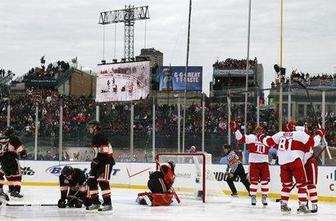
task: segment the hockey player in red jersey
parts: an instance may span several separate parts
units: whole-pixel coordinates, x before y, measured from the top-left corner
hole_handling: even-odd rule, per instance
[[[264,128],[258,125],[255,129],[255,134],[250,134],[246,136],[239,131],[237,123],[234,121],[230,121],[230,128],[234,133],[237,140],[240,144],[246,143],[249,151],[249,167],[250,185],[251,205],[256,205],[256,195],[259,181],[261,185],[262,201],[263,206],[267,206],[267,199],[269,191],[269,186],[270,176],[268,159],[269,147],[264,145],[258,140],[257,136],[265,133]]]
[[[282,131],[277,133],[272,136],[265,137],[262,134],[257,137],[267,146],[277,146],[278,152],[277,150],[279,165],[280,163],[280,176],[282,185],[281,200],[281,211],[288,214],[291,210],[288,206],[288,201],[290,194],[290,190],[293,185],[293,176],[296,182],[296,186],[298,189],[298,196],[299,204],[298,213],[308,213],[310,212],[306,206],[307,202],[307,180],[303,162],[304,153],[308,152],[312,147],[317,145],[320,142],[321,138],[325,133],[324,129],[320,129],[316,131],[316,136],[313,137],[302,131],[295,131],[296,121],[289,121],[286,126],[286,131]]]
[[[92,160],[91,165],[91,169],[89,175],[87,184],[89,187],[89,193],[92,205],[89,206],[85,209],[89,210],[93,210],[98,209],[98,211],[105,211],[112,210],[111,196],[110,185],[109,185],[112,168],[115,163],[113,156],[113,151],[112,146],[107,137],[103,134],[101,130],[101,126],[99,122],[95,120],[91,120],[88,124],[88,128],[89,132],[93,135],[92,142],[92,148],[94,148],[98,155]],[[100,188],[103,200],[103,203],[100,207],[98,184]]]
[[[304,154],[304,156],[303,160],[307,178],[307,187],[308,193],[311,203],[311,212],[315,214],[318,210],[318,204],[317,206],[318,201],[317,186],[316,188],[317,183],[318,173],[318,162],[314,154],[313,148],[310,148],[310,150]],[[303,131],[307,133],[307,129],[303,126],[297,126],[296,129],[298,131]]]
[[[175,171],[174,173],[175,166],[174,162],[170,161],[169,162],[161,164],[159,170],[154,172],[150,174],[149,179],[147,185],[151,192],[147,192],[139,193],[136,201],[141,205],[158,206],[168,206],[173,202],[173,198],[176,194],[173,189],[173,185],[175,180]]]

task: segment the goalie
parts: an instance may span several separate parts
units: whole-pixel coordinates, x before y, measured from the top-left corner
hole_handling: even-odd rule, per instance
[[[149,179],[147,185],[151,192],[147,192],[139,193],[136,202],[142,205],[155,206],[166,206],[170,205],[173,201],[174,195],[179,203],[179,200],[172,186],[173,186],[175,179],[175,174],[174,170],[175,166],[174,162],[170,161],[169,162],[161,164],[159,170],[154,172],[150,174]]]

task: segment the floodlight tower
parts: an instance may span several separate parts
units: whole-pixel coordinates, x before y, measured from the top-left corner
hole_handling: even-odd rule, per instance
[[[149,13],[148,6],[135,7],[131,5],[126,5],[124,9],[109,11],[105,11],[100,13],[99,24],[104,25],[123,22],[124,24],[124,58],[128,61],[130,61],[134,59],[134,25],[136,20],[142,20],[149,19]]]

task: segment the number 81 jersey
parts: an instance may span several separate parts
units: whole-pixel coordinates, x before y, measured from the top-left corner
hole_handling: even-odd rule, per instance
[[[277,146],[278,151],[277,152],[278,157],[278,161],[280,165],[286,164],[294,161],[298,158],[303,159],[304,153],[309,152],[310,149],[315,146],[320,142],[320,137],[321,136],[317,135],[313,137],[302,131],[293,131],[289,132],[279,132],[270,137],[270,136],[263,138],[263,144],[267,146]]]

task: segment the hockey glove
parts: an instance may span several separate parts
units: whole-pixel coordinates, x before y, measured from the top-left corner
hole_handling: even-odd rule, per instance
[[[59,199],[58,203],[58,207],[61,208],[66,208],[66,200],[64,199]]]
[[[321,137],[325,136],[326,132],[327,131],[323,128],[319,128],[321,129],[317,129],[315,132],[315,134],[321,136]]]
[[[234,121],[230,121],[230,129],[234,132],[236,132],[238,129],[238,124]]]
[[[261,143],[265,137],[265,134],[261,133],[263,134],[259,134],[258,133],[257,138]]]

